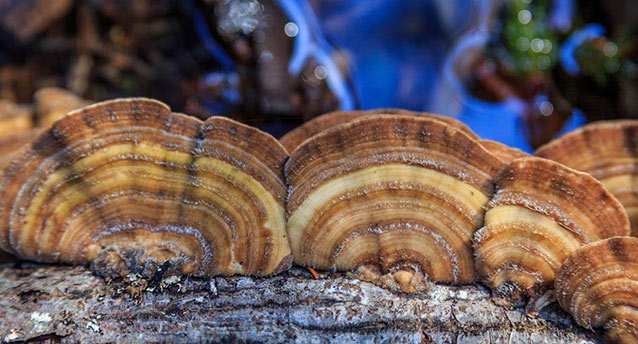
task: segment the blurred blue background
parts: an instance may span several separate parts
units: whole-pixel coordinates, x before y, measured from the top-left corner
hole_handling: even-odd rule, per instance
[[[471,59],[478,49],[485,45],[489,37],[487,27],[496,2],[487,0],[409,0],[329,1],[310,1],[311,6],[306,13],[309,17],[315,15],[325,39],[334,45],[326,49],[337,49],[348,59],[355,107],[366,109],[385,107],[397,107],[438,113],[456,118],[466,123],[481,137],[498,141],[531,152],[532,148],[525,137],[521,120],[524,104],[514,98],[499,102],[484,101],[473,96],[462,81],[464,70],[455,65],[463,65],[465,59]],[[585,123],[585,118],[576,110],[562,131],[569,131]],[[282,7],[286,7],[296,0],[281,0]],[[309,4],[299,1],[300,8]]]

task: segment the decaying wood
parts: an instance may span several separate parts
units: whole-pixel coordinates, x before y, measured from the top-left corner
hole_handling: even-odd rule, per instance
[[[555,304],[548,307],[536,318],[525,316],[521,309],[506,310],[494,304],[485,288],[470,286],[463,287],[434,285],[428,294],[421,296],[392,293],[369,283],[349,278],[343,275],[321,274],[317,281],[305,270],[295,268],[281,275],[268,278],[235,277],[206,279],[178,278],[139,280],[132,276],[125,281],[106,281],[82,267],[66,267],[34,266],[29,268],[7,268],[0,272],[0,339],[9,342],[191,342],[329,342],[500,343],[600,343],[599,334],[580,328]]]

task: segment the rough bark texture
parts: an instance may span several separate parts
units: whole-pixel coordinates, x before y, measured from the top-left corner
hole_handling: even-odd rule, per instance
[[[466,343],[600,343],[600,335],[576,326],[568,315],[552,304],[536,318],[526,316],[521,309],[506,310],[491,301],[489,292],[482,287],[433,285],[428,293],[420,296],[393,293],[369,283],[334,274],[321,274],[317,281],[306,271],[296,268],[279,276],[268,278],[231,277],[210,279],[161,278],[161,274],[150,280],[136,279],[134,275],[124,281],[106,281],[82,267],[31,266],[26,268],[5,268],[0,273],[0,339],[9,342],[203,342],[285,342],[302,343],[349,342]]]

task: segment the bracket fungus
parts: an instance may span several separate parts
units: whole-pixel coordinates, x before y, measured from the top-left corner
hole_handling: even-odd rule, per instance
[[[537,150],[535,155],[559,162],[570,167],[590,174],[601,182],[625,207],[632,225],[632,236],[638,236],[638,120],[619,120],[617,121],[604,121],[592,123],[567,134],[548,143]]]
[[[2,170],[10,161],[15,152],[25,145],[30,142],[40,134],[42,133],[44,129],[38,128],[35,128],[28,130],[14,134],[4,136],[0,136],[0,177],[2,174]]]
[[[553,285],[555,276],[566,258],[581,245],[609,237],[629,234],[629,221],[620,203],[599,182],[589,175],[569,168],[552,161],[535,157],[515,159],[504,165],[495,176],[495,193],[487,208],[484,227],[475,232],[474,242],[477,270],[482,281],[492,289],[504,304],[523,302],[526,296],[530,298],[528,311],[534,312],[543,307],[534,303],[545,301],[541,296]]]
[[[0,100],[0,180],[2,177],[2,170],[10,160],[16,150],[27,143],[38,134],[38,129],[32,129],[33,123],[30,109],[25,106],[21,106],[7,100]],[[0,250],[0,263],[10,262],[14,259]]]
[[[288,231],[295,263],[323,270],[356,271],[360,277],[408,292],[422,290],[427,280],[451,283],[469,283],[476,280],[470,240],[475,230],[483,224],[484,209],[493,190],[492,178],[502,163],[465,132],[438,120],[426,117],[398,115],[375,115],[356,119],[324,131],[305,141],[292,152],[285,168],[289,191],[288,205]]]
[[[385,109],[378,109],[354,111],[335,111],[321,115],[310,120],[283,136],[280,141],[290,153],[305,140],[323,131],[336,126],[358,118],[373,115],[393,115],[416,116],[425,117],[440,120],[464,132],[469,136],[478,140],[479,138],[470,128],[463,123],[451,117],[428,113],[415,112],[402,109],[387,108]]]
[[[531,155],[520,150],[492,140],[481,139],[480,142],[485,148],[500,159],[505,163],[518,158],[529,157]]]
[[[638,343],[638,238],[630,237],[614,237],[584,245],[576,250],[564,263],[556,279],[557,299],[562,308],[573,315],[578,324],[589,329],[596,327],[604,327],[606,340],[612,343]]]
[[[18,151],[5,169],[0,185],[0,247],[22,258],[43,262],[90,263],[97,273],[108,276],[124,275],[130,272],[148,273],[168,261],[173,272],[199,275],[236,274],[266,275],[288,269],[292,259],[285,229],[285,185],[282,171],[288,153],[273,137],[256,129],[225,118],[215,117],[203,122],[189,116],[173,113],[165,104],[149,99],[135,98],[103,102],[71,112],[61,118],[39,137]]]

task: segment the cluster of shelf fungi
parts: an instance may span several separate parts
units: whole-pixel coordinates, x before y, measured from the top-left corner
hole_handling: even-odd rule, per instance
[[[278,140],[260,130],[219,116],[203,121],[171,111],[164,103],[136,97],[88,105],[79,98],[37,107],[38,121],[25,121],[26,115],[17,109],[0,114],[0,128],[7,128],[0,143],[0,239],[0,249],[23,259],[39,262],[89,265],[96,274],[113,279],[133,273],[150,277],[162,266],[166,275],[217,276],[270,276],[289,270],[293,264],[323,271],[343,271],[392,291],[428,294],[436,282],[462,285],[480,282],[492,289],[494,299],[504,305],[527,305],[527,312],[536,313],[555,300],[584,328],[603,328],[609,342],[630,343],[638,341],[638,239],[629,236],[638,232],[638,121],[616,121],[591,124],[542,146],[533,156],[495,142],[482,140],[461,122],[443,116],[392,109],[330,113],[311,120]]]

